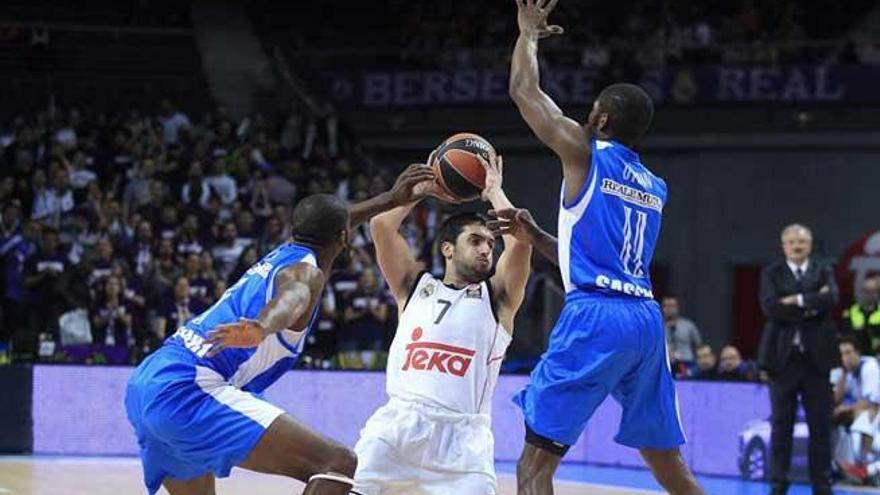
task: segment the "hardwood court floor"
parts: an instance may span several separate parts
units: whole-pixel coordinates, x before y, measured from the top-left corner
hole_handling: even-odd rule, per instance
[[[141,481],[140,463],[135,459],[100,458],[84,459],[80,458],[24,457],[0,458],[0,495],[132,495],[146,493]],[[235,469],[229,478],[217,481],[217,495],[289,495],[299,493],[296,488],[303,485],[284,478],[259,474]],[[581,483],[559,482],[557,486],[556,495],[635,495],[656,494],[660,492],[638,489],[627,489]],[[510,474],[501,474],[501,494],[515,495],[513,479]],[[168,495],[164,489],[158,493]]]
[[[39,457],[0,457],[0,495],[134,495],[146,493],[141,481],[140,461],[133,458],[80,458]],[[578,465],[562,465],[558,474],[564,481],[556,483],[556,495],[656,495],[661,493],[647,471],[620,469]],[[259,474],[236,469],[230,478],[218,481],[218,495],[294,495],[300,493],[301,484],[284,478]],[[714,495],[766,495],[769,490],[765,484],[728,478],[700,477],[707,494]],[[501,462],[496,464],[499,474],[502,495],[515,495],[513,479],[514,464]],[[836,486],[835,495],[880,494],[879,489]],[[788,495],[808,495],[812,492],[807,485],[793,485]],[[169,495],[163,489],[160,494]]]

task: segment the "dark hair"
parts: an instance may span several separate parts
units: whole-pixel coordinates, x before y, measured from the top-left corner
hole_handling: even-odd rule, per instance
[[[861,353],[860,345],[859,345],[858,341],[854,336],[850,335],[844,335],[839,339],[838,346],[842,345],[847,344],[851,345],[855,351]]]
[[[438,231],[436,242],[438,246],[442,246],[443,243],[448,242],[454,245],[458,237],[463,231],[465,226],[475,224],[486,226],[487,220],[485,216],[479,213],[473,212],[466,212],[452,215],[445,220],[441,225]]]
[[[320,246],[327,244],[334,240],[338,233],[348,228],[349,216],[348,209],[345,203],[335,195],[327,194],[314,194],[303,199],[296,205],[291,216],[291,229],[294,240],[305,243]]]
[[[618,83],[609,86],[602,90],[598,97],[600,111],[609,114],[609,134],[614,138],[628,145],[637,144],[645,134],[650,126],[653,116],[653,103],[649,95],[637,85],[625,83]]]

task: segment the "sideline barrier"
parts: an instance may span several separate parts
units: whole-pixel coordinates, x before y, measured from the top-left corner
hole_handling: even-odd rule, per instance
[[[123,407],[126,382],[133,368],[86,366],[44,366],[33,367],[33,452],[37,454],[90,455],[136,455],[137,445]],[[696,472],[703,474],[741,476],[740,455],[747,453],[754,454],[754,459],[767,459],[768,448],[770,407],[767,389],[764,385],[746,383],[678,382],[677,386],[682,422],[689,442],[683,451],[687,461]],[[372,412],[386,401],[383,373],[296,371],[287,374],[265,393],[266,398],[309,426],[347,445],[353,446],[363,425]],[[566,462],[584,462],[607,465],[643,467],[637,451],[618,445],[613,441],[621,410],[614,400],[606,400],[590,422],[586,432],[565,458]],[[508,376],[500,377],[493,404],[496,459],[506,461],[516,460],[523,445],[524,430],[520,413],[509,398],[527,382],[528,376]],[[796,457],[795,468],[802,463]]]

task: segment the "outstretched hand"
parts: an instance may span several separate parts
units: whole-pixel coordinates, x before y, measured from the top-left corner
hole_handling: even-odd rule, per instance
[[[419,163],[415,163],[406,168],[397,179],[390,192],[394,204],[398,205],[403,205],[419,199],[423,198],[422,191],[419,187],[426,183],[430,183],[434,179],[435,175],[431,167]]]
[[[490,219],[487,225],[494,235],[499,236],[503,236],[507,235],[512,236],[521,241],[533,244],[540,229],[529,211],[525,209],[514,208],[499,210],[490,210],[488,213]]]
[[[515,0],[518,7],[518,23],[521,34],[533,36],[538,39],[546,38],[550,36],[563,34],[564,30],[560,25],[547,25],[547,19],[559,0]]]
[[[269,334],[258,321],[246,319],[242,319],[237,322],[221,325],[208,332],[206,342],[211,345],[208,356],[213,356],[227,348],[250,348],[257,347],[265,338]]]

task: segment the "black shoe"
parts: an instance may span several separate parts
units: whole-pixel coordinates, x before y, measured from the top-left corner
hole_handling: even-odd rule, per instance
[[[813,485],[812,490],[812,495],[834,495],[830,485]]]
[[[786,495],[788,491],[789,486],[786,482],[785,484],[773,484],[772,489],[769,495]]]

